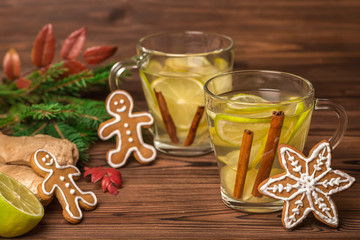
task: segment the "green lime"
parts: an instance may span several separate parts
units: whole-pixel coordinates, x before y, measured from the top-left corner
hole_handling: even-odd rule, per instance
[[[285,118],[281,135],[280,141],[282,142],[289,143],[294,137],[298,133],[299,129],[303,126],[306,119],[308,119],[307,117],[311,111],[311,108],[305,111],[305,106],[304,102],[301,102],[292,107],[293,109],[293,115],[287,116]]]
[[[42,205],[35,195],[27,188],[16,180],[9,176],[5,174],[0,172],[0,236],[5,237],[14,237],[19,236],[28,232],[32,229],[39,223],[42,218],[44,214],[44,209]]]
[[[291,142],[294,138],[298,132],[301,127],[303,126],[307,126],[307,124],[305,124],[305,121],[311,112],[312,109],[311,108],[301,114],[297,122],[296,123],[296,124],[293,131],[292,132],[291,136],[289,138],[289,142]],[[307,130],[305,129],[301,130],[303,131]]]
[[[243,134],[245,129],[251,130],[254,134],[254,138],[253,141],[256,141],[265,137],[268,131],[271,120],[270,118],[251,118],[239,117],[228,115],[223,114],[219,114],[215,116],[214,124],[217,135],[219,136],[219,138],[231,145],[236,146],[241,146]]]
[[[145,73],[143,71],[139,71],[141,80],[142,86],[144,90],[144,95],[149,105],[149,108],[152,109],[156,106],[156,101],[157,103],[156,97],[152,89],[151,88],[150,84],[147,78]]]
[[[272,112],[280,110],[281,107],[277,104],[273,104],[261,97],[256,95],[241,93],[234,95],[228,99],[237,102],[229,102],[227,103],[227,107],[224,111],[231,114],[245,114],[249,116],[249,117],[258,118],[264,117],[271,116]]]

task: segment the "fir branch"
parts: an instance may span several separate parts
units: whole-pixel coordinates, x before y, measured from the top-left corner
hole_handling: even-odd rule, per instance
[[[98,139],[97,134],[97,130],[100,124],[110,118],[105,108],[104,102],[90,99],[85,99],[80,97],[81,92],[88,90],[90,86],[106,86],[111,64],[91,72],[91,70],[63,77],[67,70],[63,68],[63,63],[57,63],[48,68],[35,71],[26,77],[33,82],[27,90],[19,89],[12,83],[0,85],[0,106],[3,108],[0,116],[0,129],[11,129],[13,136],[33,136],[37,134],[45,134],[59,138],[65,138],[77,145],[79,152],[81,161],[86,161],[87,157],[86,150]]]
[[[0,112],[2,113],[6,113],[11,106],[12,105],[20,102],[24,103],[26,101],[21,96],[25,94],[26,90],[22,89],[18,89],[15,84],[16,83],[11,83],[8,85],[0,85]]]
[[[86,64],[76,60],[71,61],[65,57],[63,62],[59,62],[51,65],[55,51],[53,41],[49,42],[37,37],[34,45],[40,45],[41,47],[33,48],[34,55],[39,56],[47,61],[36,61],[35,65],[42,68],[33,71],[25,76],[20,76],[22,81],[18,81],[14,83],[13,77],[5,72],[7,79],[3,79],[0,84],[0,130],[10,130],[13,135],[18,136],[32,136],[36,134],[47,134],[54,137],[65,138],[77,145],[81,158],[86,159],[86,151],[89,147],[97,138],[97,129],[100,123],[109,118],[105,108],[105,103],[83,98],[80,95],[91,87],[101,87],[103,90],[107,82],[113,63],[93,69],[88,69],[86,63],[90,63],[85,56]],[[96,58],[91,60],[91,64],[98,64],[113,55],[115,51],[108,52],[105,57],[101,54],[110,46],[97,46],[98,52],[92,52],[91,56]],[[42,29],[38,35],[51,27],[50,23]],[[79,55],[79,50],[71,49],[73,55]],[[20,58],[15,58],[15,64],[20,65]],[[76,74],[73,73],[82,69],[86,70]],[[127,77],[128,73],[122,75]]]
[[[87,82],[89,79],[89,77],[92,73],[88,71],[84,71],[80,73],[75,75],[70,75],[69,77],[53,82],[52,79],[48,79],[48,81],[43,84],[41,90],[46,94],[51,94],[55,92],[58,94],[64,95],[69,94],[73,96],[80,96],[80,91],[86,88],[87,86]]]
[[[10,127],[14,124],[18,122],[18,119],[12,116],[7,115],[0,117],[0,129],[6,129]]]
[[[2,98],[11,97],[15,95],[20,95],[26,92],[26,90],[22,89],[18,89],[14,83],[12,83],[8,85],[0,85],[0,97]]]
[[[88,155],[87,155],[86,151],[92,143],[94,143],[97,139],[97,132],[92,129],[88,129],[88,128],[82,126],[78,126],[74,127],[73,125],[68,124],[64,122],[60,122],[59,121],[58,126],[62,133],[65,138],[72,142],[77,146],[80,156],[80,161],[87,161],[87,159]]]
[[[106,83],[109,73],[108,71],[103,72],[99,72],[95,74],[90,71],[83,71],[83,72],[73,75],[67,77],[56,81],[55,82],[51,79],[50,79],[42,85],[41,90],[47,95],[55,93],[59,95],[69,95],[79,97],[81,92],[93,86],[102,85]]]
[[[52,124],[57,132],[61,139],[65,139],[65,138],[60,129],[57,123],[56,122],[52,122]]]
[[[74,105],[62,105],[57,103],[54,103],[50,104],[41,104],[33,105],[29,107],[26,107],[24,112],[20,115],[20,119],[23,120],[30,117],[33,120],[59,120],[63,121],[66,119],[76,117],[77,113],[75,112],[77,111],[79,107]]]
[[[47,69],[41,69],[36,71],[32,73],[28,76],[28,79],[32,81],[32,83],[26,93],[28,95],[33,92],[37,92],[39,93],[44,91],[43,86],[44,88],[44,83],[53,83],[61,76],[68,71],[67,69],[63,67],[64,62],[60,62],[51,66]]]
[[[48,122],[43,123],[38,129],[36,129],[31,135],[31,136],[35,136],[36,135],[43,129],[48,125]]]
[[[44,129],[45,128],[48,126],[48,121],[39,121],[35,122],[21,122],[23,123],[18,122],[12,126],[12,131],[14,136],[33,136],[39,134],[45,134]]]

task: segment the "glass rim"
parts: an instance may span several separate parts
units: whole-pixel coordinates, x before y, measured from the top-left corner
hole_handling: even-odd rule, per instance
[[[236,71],[233,71],[224,73],[213,77],[208,80],[204,85],[204,92],[212,97],[222,101],[225,101],[230,103],[245,104],[255,106],[260,105],[258,104],[265,105],[283,105],[292,104],[295,102],[303,102],[304,100],[313,96],[315,91],[313,86],[310,81],[306,79],[295,74],[290,73],[286,72],[270,70],[240,70]],[[282,101],[262,102],[251,102],[253,103],[239,101],[237,100],[233,100],[217,95],[209,90],[208,86],[213,80],[224,76],[241,74],[246,73],[252,73],[250,72],[259,73],[284,74],[290,76],[300,80],[306,83],[309,88],[308,92],[302,96],[289,100]]]
[[[234,46],[234,42],[232,38],[228,36],[221,34],[212,32],[196,31],[163,31],[165,32],[161,32],[148,35],[141,38],[140,39],[137,43],[137,48],[141,50],[143,52],[172,57],[179,57],[200,56],[204,56],[212,54],[217,54],[231,50]],[[212,51],[196,53],[168,53],[161,51],[154,50],[147,48],[142,45],[144,41],[155,37],[178,34],[190,34],[192,33],[201,34],[205,34],[214,36],[228,40],[230,42],[228,46],[224,48],[220,48]]]

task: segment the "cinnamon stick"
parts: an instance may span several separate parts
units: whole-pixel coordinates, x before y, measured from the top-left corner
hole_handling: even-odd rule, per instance
[[[191,146],[194,141],[196,134],[197,129],[204,112],[204,106],[198,106],[197,110],[194,117],[190,128],[186,139],[184,143],[184,146]]]
[[[281,111],[277,111],[279,112],[274,111],[273,114],[271,123],[268,136],[265,147],[264,152],[259,168],[254,184],[252,191],[252,195],[256,197],[260,197],[263,195],[257,190],[260,183],[269,177],[272,167],[276,153],[280,138],[281,131],[284,119],[284,113]]]
[[[248,168],[249,159],[251,151],[251,149],[253,138],[254,133],[252,131],[245,129],[243,135],[241,148],[239,156],[237,169],[235,183],[233,194],[234,197],[238,199],[242,197],[243,192],[245,183],[246,175]]]
[[[161,91],[157,92],[154,88],[154,92],[157,99],[159,108],[161,113],[162,118],[167,131],[171,141],[173,144],[177,144],[179,140],[178,139],[176,132],[176,127],[174,122],[172,118],[168,109],[166,101]]]

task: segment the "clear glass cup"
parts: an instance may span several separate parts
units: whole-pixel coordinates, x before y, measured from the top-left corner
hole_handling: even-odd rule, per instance
[[[138,69],[144,94],[150,111],[155,120],[153,131],[154,139],[154,145],[157,150],[169,154],[183,156],[192,156],[201,155],[212,151],[204,113],[197,123],[195,117],[197,111],[204,107],[203,87],[206,81],[212,77],[232,70],[233,64],[233,42],[231,38],[220,34],[189,31],[187,32],[172,32],[155,34],[141,38],[137,44],[137,59],[124,62],[118,62],[112,68],[109,79],[109,83],[112,90],[120,88],[119,82],[121,73],[128,69]],[[169,120],[168,113],[173,120]]]
[[[259,166],[264,156],[275,155],[270,172],[270,176],[283,172],[276,153],[277,149],[273,149],[264,153],[266,142],[269,136],[269,132],[274,111],[284,113],[284,117],[279,142],[289,144],[302,151],[304,147],[308,133],[313,110],[332,110],[336,112],[339,122],[334,134],[330,140],[333,148],[337,146],[344,134],[347,126],[347,116],[343,107],[336,103],[329,100],[315,99],[313,87],[309,81],[293,74],[273,71],[250,70],[226,73],[215,77],[205,83],[205,103],[207,119],[211,140],[219,169],[221,186],[221,194],[223,202],[228,206],[234,209],[247,212],[270,212],[282,209],[283,202],[263,196],[258,196],[253,192],[257,188],[255,179],[259,171]],[[245,129],[253,132],[250,153],[243,190],[239,196],[234,190],[239,156]]]

